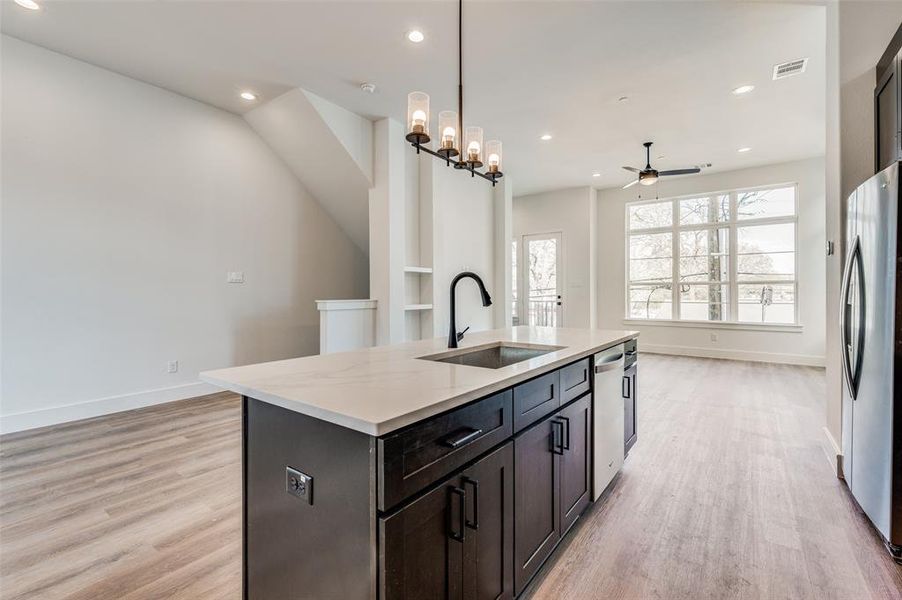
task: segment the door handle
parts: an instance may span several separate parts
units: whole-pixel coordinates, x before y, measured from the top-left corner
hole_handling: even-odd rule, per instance
[[[630,398],[631,394],[631,377],[624,375],[622,382],[622,398]]]
[[[563,428],[564,432],[562,436],[563,440],[562,449],[565,450],[570,450],[570,419],[567,417],[561,416],[559,417],[563,422]]]
[[[449,490],[449,498],[448,515],[448,536],[452,539],[462,543],[465,541],[465,529],[464,525],[465,517],[466,491],[459,487],[451,487]],[[454,512],[452,503],[455,496],[458,500],[459,529],[455,530],[454,523]]]
[[[842,350],[841,354],[844,378],[853,401],[857,396],[858,386],[861,370],[861,362],[864,346],[865,305],[864,288],[864,272],[861,260],[861,247],[860,236],[856,235],[848,256],[843,275],[841,297],[840,325]],[[852,358],[850,354],[852,340],[850,338],[850,299],[851,281],[853,270],[857,271],[858,278],[859,308],[858,346],[856,350],[856,361],[854,372],[851,362]]]
[[[471,521],[465,518],[464,525],[474,530],[478,530],[479,526],[479,501],[478,497],[479,491],[479,481],[465,476],[463,479],[462,484],[465,491],[468,484],[472,487],[473,505],[473,520]]]
[[[563,451],[562,442],[558,443],[560,431],[560,438],[563,438],[563,422],[556,419],[551,421],[552,432],[550,437],[551,441],[551,451],[555,454],[563,455]]]

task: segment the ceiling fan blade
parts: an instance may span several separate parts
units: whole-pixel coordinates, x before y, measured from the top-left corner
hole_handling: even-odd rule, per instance
[[[677,175],[692,174],[699,173],[701,169],[697,168],[688,168],[684,169],[676,169],[672,170],[660,171],[658,173],[659,176],[668,176]]]
[[[626,166],[621,167],[626,170],[632,172],[639,173],[642,171],[639,169],[627,166]]]
[[[638,179],[634,180],[622,187],[622,189],[626,189],[633,186],[634,185],[635,185],[640,182],[639,181]]]

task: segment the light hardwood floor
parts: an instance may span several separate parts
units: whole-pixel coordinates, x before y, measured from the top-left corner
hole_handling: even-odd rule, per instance
[[[640,438],[605,502],[591,508],[527,594],[532,599],[752,598],[902,598],[902,570],[887,557],[877,538],[841,483],[833,476],[820,443],[824,378],[821,370],[786,366],[645,355],[640,359]],[[112,599],[179,598],[200,600],[240,598],[240,427],[238,398],[228,393],[0,438],[0,596],[4,599]]]

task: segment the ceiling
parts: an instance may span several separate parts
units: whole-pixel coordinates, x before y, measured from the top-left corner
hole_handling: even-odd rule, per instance
[[[823,5],[746,2],[529,2],[469,0],[464,5],[464,73],[466,122],[484,126],[487,137],[504,141],[504,171],[512,177],[516,195],[574,186],[613,187],[631,180],[621,165],[644,166],[642,141],[654,140],[653,163],[659,170],[712,162],[711,171],[722,171],[824,154],[825,12]],[[46,0],[39,11],[27,11],[8,0],[2,1],[2,32],[241,114],[254,106],[237,99],[239,90],[253,89],[263,102],[299,86],[372,119],[391,116],[404,121],[408,91],[421,90],[431,94],[433,112],[456,108],[456,1],[405,2],[262,2]],[[805,74],[776,82],[771,80],[772,65],[801,57],[811,58]],[[403,34],[415,27],[425,32],[426,41],[414,46]],[[743,83],[757,86],[750,94],[735,97],[730,91]],[[376,84],[376,92],[368,95],[358,88],[363,81]],[[545,143],[538,138],[547,132],[554,137]],[[739,147],[753,148],[739,155]]]

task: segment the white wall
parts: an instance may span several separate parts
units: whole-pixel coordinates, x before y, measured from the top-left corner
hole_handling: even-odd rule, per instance
[[[873,174],[874,158],[873,91],[876,84],[876,64],[902,21],[902,2],[863,1],[827,3],[827,80],[826,84],[827,130],[826,158],[827,170],[827,237],[836,243],[836,254],[827,261],[827,369],[826,446],[831,455],[841,453],[842,387],[839,325],[839,293],[841,273],[845,252],[842,228],[845,218],[844,204],[849,193]]]
[[[503,286],[496,286],[494,275],[494,196],[492,185],[484,179],[471,177],[432,159],[434,230],[434,332],[436,336],[447,335],[449,320],[449,288],[452,278],[461,271],[472,271],[481,276],[494,301],[504,301]],[[456,321],[458,332],[470,325],[472,331],[492,329],[494,321],[492,308],[483,308],[475,282],[468,279],[459,283],[457,288]]]
[[[825,348],[825,224],[824,158],[813,159],[722,173],[681,178],[660,183],[658,193],[661,198],[780,183],[797,183],[799,192],[798,242],[799,248],[799,311],[802,328],[800,332],[749,331],[707,327],[628,325],[641,331],[640,344],[644,349],[694,355],[815,365],[823,365]],[[636,187],[628,189],[599,190],[598,195],[598,253],[600,257],[598,269],[598,323],[601,328],[624,328],[625,302],[625,203],[637,199]],[[711,333],[717,333],[718,342],[711,342]]]
[[[367,265],[363,254],[340,230],[286,167],[240,117],[61,55],[2,36],[2,396],[0,410],[3,430],[19,429],[194,395],[208,389],[195,381],[200,370],[317,353],[318,319],[314,298],[366,297]],[[246,284],[225,283],[226,271],[245,271]],[[179,373],[167,374],[167,361],[179,360]]]
[[[563,291],[562,318],[564,327],[592,327],[595,321],[593,261],[593,240],[595,191],[590,187],[581,187],[515,197],[513,201],[513,233],[516,240],[520,241],[522,235],[562,232],[562,275]]]

